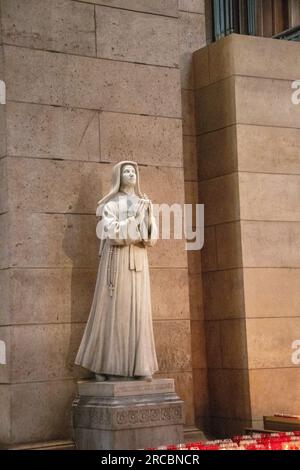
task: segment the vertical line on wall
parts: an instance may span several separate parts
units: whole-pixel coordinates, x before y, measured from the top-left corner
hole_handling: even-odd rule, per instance
[[[98,127],[99,143],[99,161],[103,160],[102,159],[101,154],[101,119],[100,115],[101,111],[99,110],[97,114],[98,114]]]
[[[96,12],[96,3],[94,6],[94,19],[95,35],[95,49],[96,57],[98,57],[97,44],[97,29]]]

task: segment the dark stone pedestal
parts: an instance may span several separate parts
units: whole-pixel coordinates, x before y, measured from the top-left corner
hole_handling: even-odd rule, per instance
[[[111,450],[118,449],[141,449],[149,447],[183,442],[183,426],[184,420],[183,401],[175,394],[174,379],[158,379],[150,382],[144,381],[110,382],[82,381],[78,382],[78,389],[79,397],[74,400],[72,409],[74,437],[77,449]]]

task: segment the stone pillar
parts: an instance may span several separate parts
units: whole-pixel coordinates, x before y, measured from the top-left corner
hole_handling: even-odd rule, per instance
[[[299,413],[299,396],[300,368],[292,362],[292,341],[299,339],[300,325],[299,269],[300,217],[299,207],[300,193],[300,105],[292,104],[292,82],[299,77],[300,43],[269,39],[232,35],[198,51],[195,55],[196,96],[200,200],[205,205],[206,223],[205,244],[203,252],[203,274],[209,385],[213,431],[221,435],[229,435],[243,431],[246,426],[262,426],[262,416],[276,412]]]
[[[183,403],[175,393],[174,380],[170,379],[159,379],[151,381],[106,382],[84,381],[78,382],[78,397],[73,404],[73,417],[74,439],[78,450],[100,450],[141,449],[183,442],[183,430],[184,416]]]

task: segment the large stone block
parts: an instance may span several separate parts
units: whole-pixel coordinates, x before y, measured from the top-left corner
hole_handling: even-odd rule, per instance
[[[0,326],[1,356],[0,371],[0,384],[7,384],[11,382],[12,372],[12,358],[13,354],[11,326]]]
[[[208,179],[229,174],[237,171],[238,165],[237,159],[236,130],[236,126],[234,125],[219,130],[198,136],[197,141],[197,152],[199,179],[202,180]],[[249,133],[247,136],[249,140]]]
[[[250,398],[249,387],[249,379],[247,370],[239,370],[221,369],[219,370],[209,370],[208,373],[209,380],[210,402],[212,416],[233,419],[251,418]]]
[[[178,20],[174,18],[170,18],[166,17],[136,12],[97,6],[96,11],[97,37],[97,56],[103,58],[140,63],[158,65],[172,67],[178,67],[179,57],[178,30]]]
[[[210,424],[209,428],[215,437],[221,439],[225,439],[229,437],[240,435],[245,435],[245,429],[251,427],[261,429],[263,428],[262,420],[256,421],[249,419],[237,419],[218,417],[210,417]]]
[[[195,96],[193,90],[186,90],[182,89],[182,117],[183,135],[193,136],[196,135],[195,109]]]
[[[202,271],[201,266],[201,250],[191,250],[187,252],[188,260],[188,270],[189,274],[193,275],[194,274],[201,274]]]
[[[218,268],[222,269],[228,269],[242,267],[243,263],[242,255],[241,228],[240,222],[231,222],[233,223],[221,224],[216,226],[216,236]]]
[[[234,78],[235,84],[236,123],[249,124],[283,127],[298,127],[300,120],[300,107],[292,103],[292,80],[281,80],[262,78],[237,76]],[[224,99],[220,101],[224,104]]]
[[[205,318],[208,320],[218,320],[233,318],[240,318],[245,315],[244,294],[244,286],[246,286],[246,279],[243,284],[243,273],[242,269],[232,269],[226,270],[203,273],[203,293]]]
[[[4,213],[6,214],[0,214],[0,238],[1,242],[0,249],[0,269],[3,269],[9,267],[10,261],[10,251],[9,247],[10,243],[9,232],[10,217],[8,213]]]
[[[40,0],[3,0],[1,4],[2,8],[2,29],[3,39],[6,44],[10,44],[32,48],[45,49],[82,55],[95,56],[95,37],[94,8],[92,5],[79,3],[68,0],[54,0],[47,2]]]
[[[190,316],[192,320],[201,320],[204,318],[203,305],[203,299],[202,278],[201,274],[189,274],[189,292],[190,312]]]
[[[295,221],[300,221],[300,208],[299,204],[300,196],[300,175],[283,175],[251,173],[239,173],[240,214],[242,220]]]
[[[100,163],[69,161],[58,161],[46,159],[18,158],[13,158],[7,157],[9,193],[9,204],[11,209],[28,210],[33,212],[60,213],[95,214],[98,200],[108,191],[111,178],[111,168],[106,164]]]
[[[258,368],[268,369],[280,367],[298,367],[292,361],[292,355],[295,350],[291,347],[294,341],[299,340],[300,324],[300,317],[292,318],[257,318],[247,319],[246,323],[247,333],[247,342],[249,369],[260,369]]]
[[[187,269],[151,269],[151,291],[153,318],[157,320],[173,320],[189,319],[190,314],[189,307],[189,298]],[[176,286],[176,295],[174,295],[174,286]],[[172,278],[172,284],[170,281]]]
[[[237,34],[233,34],[222,40],[209,45],[210,73],[211,81],[215,82],[231,75],[240,75],[258,77],[282,79],[290,79],[297,80],[299,74],[298,71],[300,66],[299,51],[299,45],[291,41],[274,41],[270,38],[265,38],[250,36],[245,36]]]
[[[208,47],[203,47],[193,53],[193,61],[194,89],[198,89],[208,85],[210,83],[209,70],[209,64]]]
[[[206,43],[205,26],[205,16],[194,13],[181,11],[179,14],[180,40],[180,62],[181,80],[182,88],[187,89],[193,89],[194,87],[193,52],[201,48]]]
[[[157,14],[160,15],[177,17],[178,13],[178,0],[80,0],[88,3],[94,3],[98,5],[102,5],[111,7],[116,8],[120,8],[133,11],[139,11]]]
[[[254,419],[261,419],[263,415],[271,415],[275,413],[282,412],[289,414],[295,414],[299,413],[300,403],[299,387],[300,377],[300,367],[292,369],[290,368],[264,369],[258,370],[251,370],[249,374],[250,378],[250,387],[252,414]]]
[[[73,380],[57,380],[50,382],[38,382],[18,384],[12,385],[11,400],[11,416],[12,434],[11,439],[12,443],[38,442],[71,438],[71,416],[70,414],[72,402],[76,392],[76,387]]]
[[[1,158],[6,155],[7,151],[7,146],[6,141],[7,137],[6,132],[6,111],[7,105],[0,104],[0,158]],[[0,79],[3,80],[4,78],[4,74],[1,74],[1,53],[2,47],[0,47]]]
[[[11,269],[0,272],[0,286],[3,286],[3,296],[0,298],[4,300],[3,312],[4,314],[0,321],[5,321],[5,315],[9,318],[10,324],[32,324],[77,323],[86,321],[91,307],[96,277],[96,270],[90,269],[77,269],[63,268],[61,269]]]
[[[205,0],[179,0],[179,10],[182,11],[192,12],[202,14],[204,14],[205,10]]]
[[[179,372],[177,373],[173,373],[169,374],[165,373],[161,374],[161,373],[156,374],[156,378],[170,378],[174,379],[176,392],[177,394],[184,402],[185,425],[193,425],[195,421],[194,408],[194,403],[193,396],[191,392],[193,389],[193,377],[192,372]]]
[[[193,369],[193,390],[194,394],[195,414],[195,420],[197,426],[201,418],[209,416],[209,395],[208,390],[207,369]]]
[[[1,416],[0,437],[0,449],[6,445],[10,443],[11,431],[11,386],[2,384],[0,387],[0,412]]]
[[[66,379],[74,377],[83,377],[90,374],[80,367],[75,366],[74,362],[84,330],[85,324],[72,324],[21,325],[14,326],[11,333],[14,346],[10,354],[10,361],[12,381],[18,383]]]
[[[3,159],[0,159],[0,215],[8,211],[8,194],[7,167],[7,163],[5,158],[1,158]]]
[[[243,253],[243,263],[244,267],[280,267],[295,268],[300,267],[300,253],[298,248],[300,241],[300,222],[285,222],[243,221],[241,226]]]
[[[171,238],[170,240],[166,240],[160,239],[154,247],[148,250],[149,263],[151,267],[166,268],[187,268],[187,253],[185,249],[185,240],[178,240]]]
[[[299,297],[300,269],[270,268],[248,269],[243,269],[244,283],[245,306],[247,318],[256,317],[295,317],[299,316],[299,308],[300,302]]]
[[[182,125],[181,120],[147,116],[140,116],[121,113],[110,113],[102,112],[100,116],[101,150],[101,161],[119,161],[123,159],[133,159],[141,164],[171,166],[177,166],[182,167]]]
[[[10,325],[11,323],[10,309],[9,302],[10,291],[9,276],[9,269],[0,269],[0,290],[1,306],[0,325]]]
[[[222,369],[222,361],[221,338],[221,321],[205,321],[206,344],[207,364],[208,369]]]
[[[235,124],[236,120],[236,108],[235,97],[237,93],[237,87],[235,81],[240,78],[244,79],[244,77],[230,77],[201,89],[196,90],[195,95],[195,104],[197,128],[197,135],[226,127]],[[240,84],[240,94],[238,95],[242,106],[243,96],[243,91]],[[247,110],[243,110],[246,114]],[[237,122],[244,122],[240,120]]]
[[[204,245],[202,249],[201,255],[202,267],[203,272],[209,271],[213,271],[217,269],[217,262],[216,239],[216,227],[211,226],[205,228],[204,233]]]
[[[246,332],[246,322],[242,319],[235,319],[233,320],[226,320],[220,322],[222,361],[222,367],[225,369],[246,369],[250,367],[248,363],[248,356],[247,341],[248,329]]]
[[[197,150],[197,141],[195,136],[183,136],[183,155],[184,171],[184,175],[185,181],[192,181],[196,182],[198,179],[198,173]]]
[[[234,173],[205,181],[199,182],[199,197],[201,202],[205,207],[205,224],[210,225],[234,221],[239,220],[240,216],[239,189],[239,183],[238,174]]]
[[[99,117],[96,111],[39,105],[23,103],[7,103],[7,154],[13,156],[66,159],[75,160],[100,161],[99,136]]]
[[[252,172],[273,173],[300,174],[300,155],[299,151],[300,141],[300,129],[285,128],[281,127],[239,125],[236,126],[237,132],[237,145],[239,164],[239,170]]]
[[[178,69],[126,63],[102,59],[98,59],[26,49],[10,46],[5,46],[6,72],[6,78],[8,86],[8,99],[11,100],[54,105],[58,105],[108,111],[136,113],[181,118],[180,96],[180,78]]]
[[[205,369],[207,365],[206,360],[206,349],[205,328],[204,321],[199,321],[191,320],[191,334],[192,356],[192,365],[193,369]]]
[[[154,321],[154,328],[156,348],[158,359],[159,371],[162,373],[166,372],[169,373],[175,371],[191,371],[191,337],[190,322],[186,320],[178,320],[174,321]]]
[[[26,267],[78,267],[97,268],[98,260],[99,241],[96,236],[96,220],[94,216],[86,215],[74,215],[30,213],[22,213],[18,212],[11,215],[10,235],[10,260],[11,266]]]

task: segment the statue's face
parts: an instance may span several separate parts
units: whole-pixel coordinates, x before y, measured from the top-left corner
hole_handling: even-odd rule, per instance
[[[128,186],[132,187],[135,186],[136,182],[136,171],[133,165],[128,164],[123,166],[121,174],[121,185],[129,187]]]

